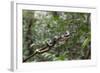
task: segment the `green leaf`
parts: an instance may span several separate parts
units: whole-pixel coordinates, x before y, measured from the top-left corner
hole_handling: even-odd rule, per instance
[[[89,38],[86,38],[83,43],[82,46],[82,48],[84,48],[88,45],[90,41]]]

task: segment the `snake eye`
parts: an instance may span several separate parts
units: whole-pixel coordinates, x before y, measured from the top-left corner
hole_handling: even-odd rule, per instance
[[[69,31],[66,31],[64,35],[66,37],[70,35]]]
[[[51,40],[48,40],[47,43],[49,46],[52,46],[53,44]]]

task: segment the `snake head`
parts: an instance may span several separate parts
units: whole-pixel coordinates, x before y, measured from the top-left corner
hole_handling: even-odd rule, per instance
[[[64,37],[68,37],[70,35],[69,31],[67,31],[64,33]]]

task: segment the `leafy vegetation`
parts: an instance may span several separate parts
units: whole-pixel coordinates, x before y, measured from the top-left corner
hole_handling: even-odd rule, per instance
[[[71,32],[69,39],[67,41],[63,42],[64,41],[58,42],[50,49],[50,50],[40,54],[37,54],[33,56],[29,59],[28,58],[27,62],[32,62],[51,61],[56,61],[73,60],[77,60],[90,59],[91,57],[91,32],[90,13],[68,12],[49,11],[41,11],[27,10],[23,10],[23,59],[25,59],[35,52],[37,48],[38,49],[44,47],[46,43],[48,40],[52,40],[55,36],[59,36],[64,33],[64,32],[69,31],[70,34]]]

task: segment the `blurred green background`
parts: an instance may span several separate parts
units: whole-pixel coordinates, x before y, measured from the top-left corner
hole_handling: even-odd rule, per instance
[[[23,59],[24,59],[30,56],[36,49],[44,47],[46,41],[53,38],[54,36],[59,35],[65,32],[66,30],[70,32],[73,32],[68,40],[69,41],[64,42],[64,44],[58,43],[49,51],[41,54],[38,54],[34,56],[28,60],[26,61],[29,62],[34,62],[51,61],[57,61],[74,60],[78,60],[91,59],[91,18],[91,14],[89,13],[70,12],[66,12],[50,11],[39,11],[27,10],[23,10],[23,17],[22,15],[23,23],[23,50]],[[35,44],[34,45],[31,49],[30,46],[31,44]]]

